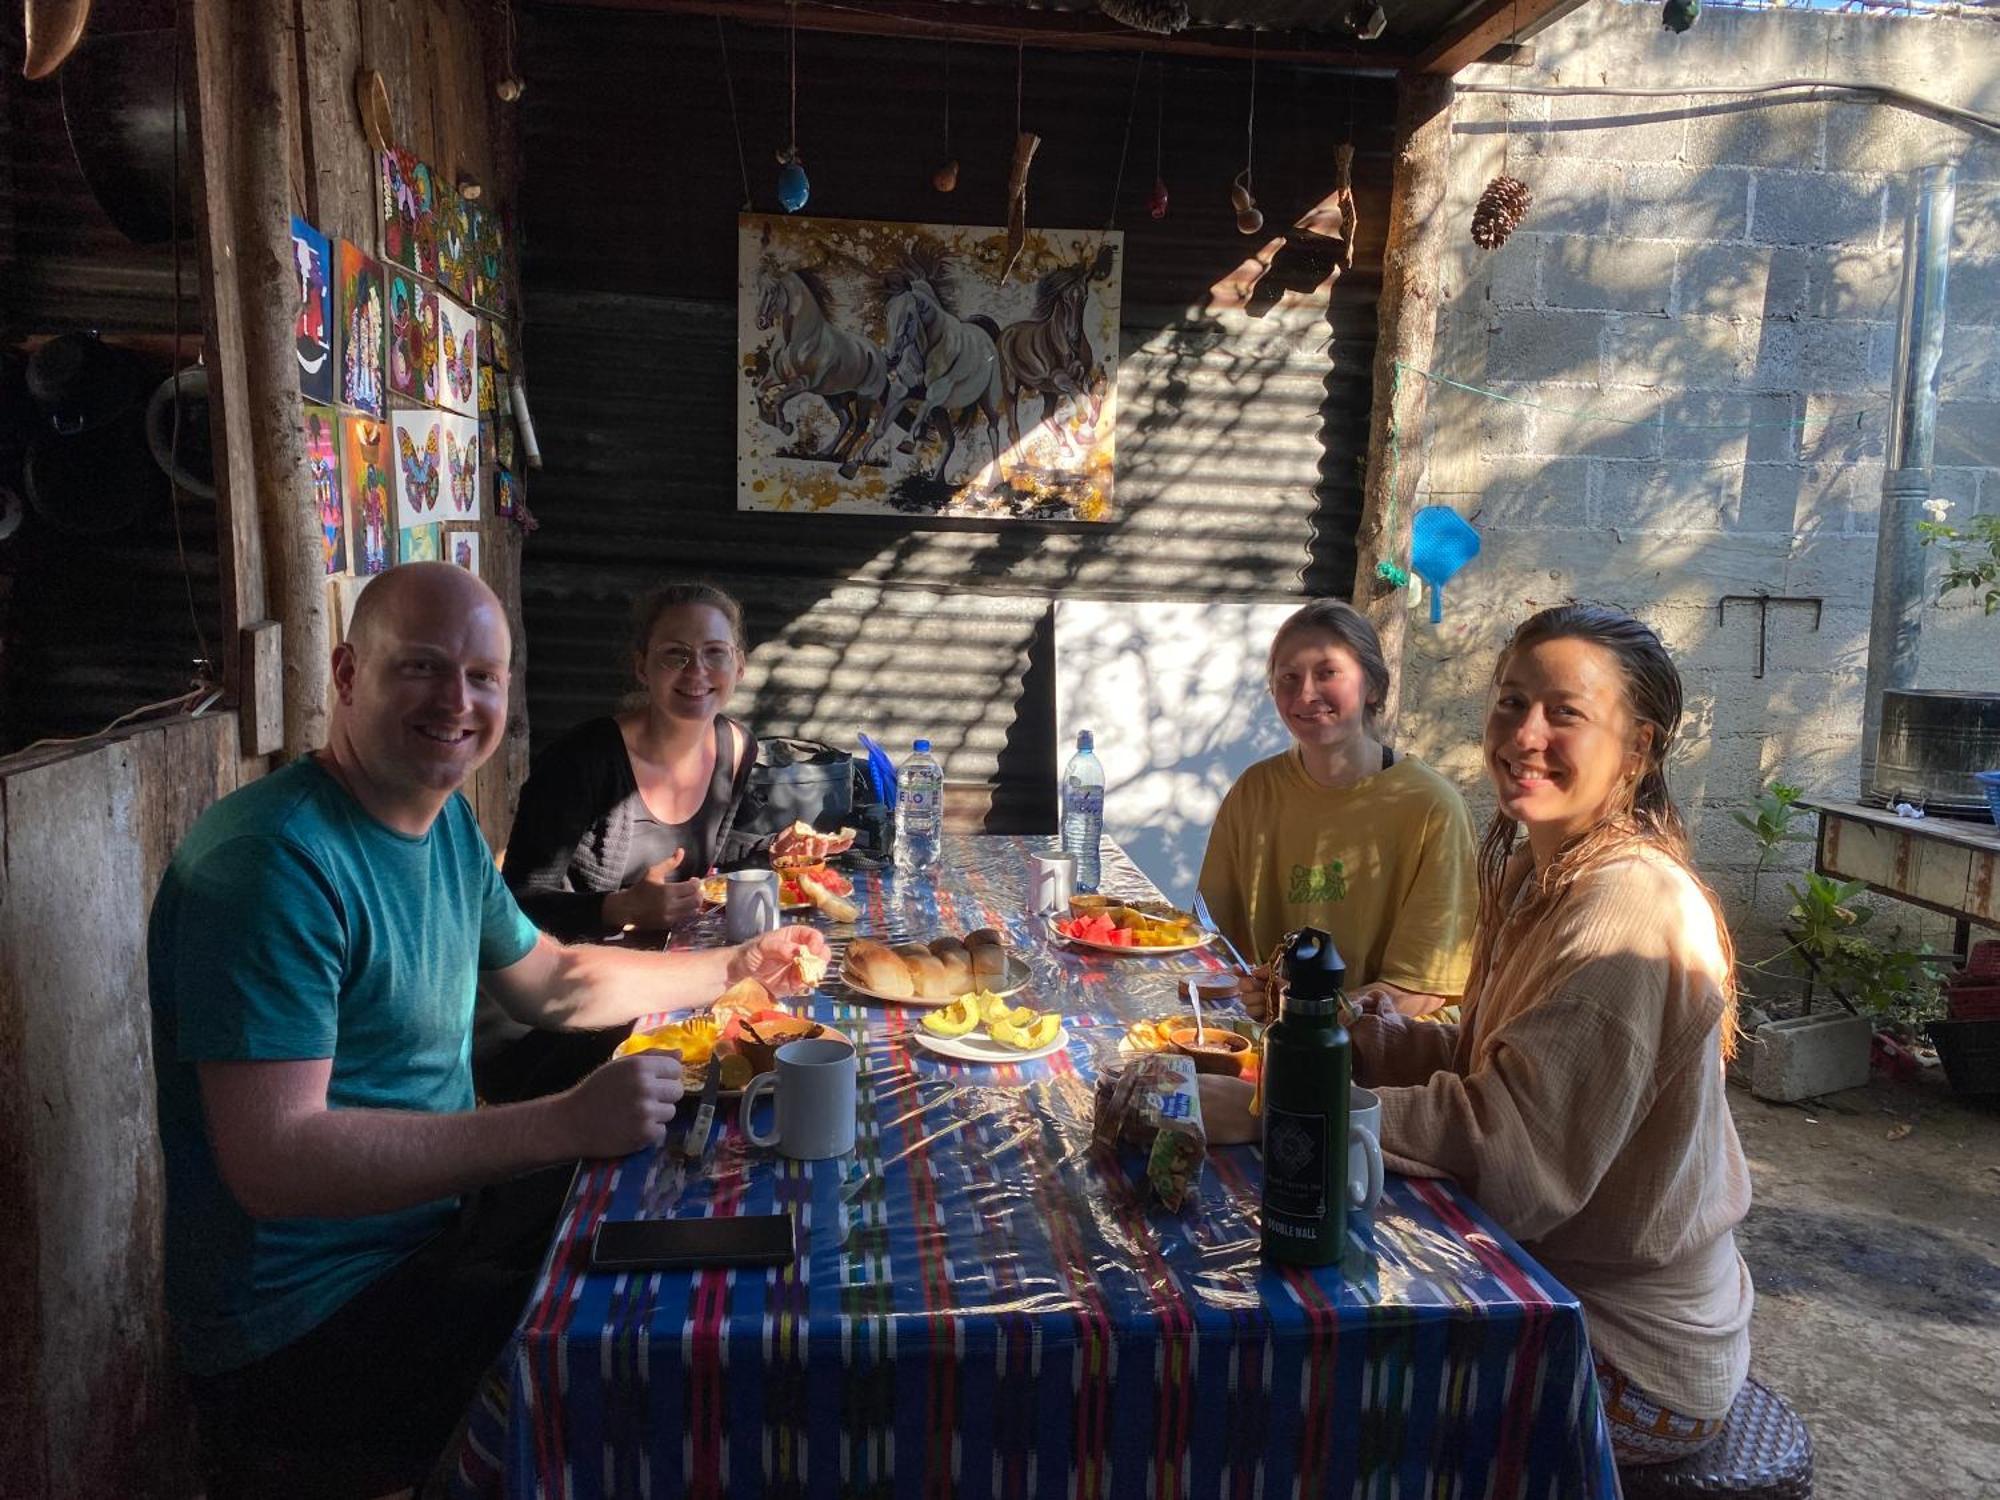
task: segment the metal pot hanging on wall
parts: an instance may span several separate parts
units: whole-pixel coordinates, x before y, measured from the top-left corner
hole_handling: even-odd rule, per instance
[[[79,168],[97,203],[120,232],[137,244],[167,243],[177,222],[184,237],[193,231],[189,183],[197,166],[187,139],[186,120],[175,96],[175,32],[170,29],[91,35],[77,49],[59,74],[65,128]],[[177,135],[182,180],[176,185],[174,173]]]

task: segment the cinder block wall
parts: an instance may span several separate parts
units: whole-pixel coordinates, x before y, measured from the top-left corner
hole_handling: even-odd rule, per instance
[[[1484,553],[1448,592],[1444,625],[1414,624],[1407,669],[1405,743],[1485,798],[1476,745],[1490,666],[1509,628],[1535,608],[1574,597],[1617,603],[1655,624],[1679,658],[1692,700],[1674,781],[1692,819],[1702,865],[1723,895],[1747,958],[1770,951],[1789,873],[1766,874],[1751,900],[1752,843],[1728,816],[1775,776],[1830,794],[1854,791],[1904,218],[1914,168],[1954,160],[1961,170],[1935,493],[1955,503],[1954,517],[2000,509],[2000,142],[1885,106],[1722,98],[1547,97],[1462,93],[1456,108],[1450,215],[1460,227],[1503,158],[1536,195],[1525,224],[1500,251],[1480,252],[1457,226],[1433,369],[1506,395],[1506,402],[1434,386],[1427,429],[1405,443],[1423,458],[1422,501],[1452,504],[1483,531]],[[1744,85],[1802,76],[1886,83],[1989,113],[2000,112],[2000,27],[1987,22],[1711,10],[1682,38],[1663,32],[1657,7],[1598,0],[1536,38],[1533,68],[1472,68],[1461,81],[1679,88]],[[2000,688],[2000,623],[1963,604],[1926,611],[1921,685]],[[1824,599],[1818,630],[1804,606],[1771,608],[1765,674],[1757,679],[1757,611],[1733,604],[1719,623],[1720,597],[1759,590]],[[1809,862],[1802,844],[1784,864]]]

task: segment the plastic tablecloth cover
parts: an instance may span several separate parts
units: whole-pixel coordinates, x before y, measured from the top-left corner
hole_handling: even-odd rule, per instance
[[[449,1463],[454,1496],[819,1496],[974,1497],[1617,1496],[1582,1311],[1573,1297],[1449,1183],[1392,1177],[1374,1214],[1353,1217],[1344,1265],[1315,1271],[1274,1268],[1259,1254],[1259,1156],[1253,1147],[1211,1150],[1193,1202],[1175,1215],[1150,1198],[1137,1154],[1111,1159],[1089,1147],[1095,1073],[1117,1063],[1126,1021],[1175,1010],[1184,976],[1221,966],[1214,949],[1150,959],[1075,952],[1023,912],[1027,855],[1047,840],[952,836],[935,880],[856,873],[858,924],[828,931],[837,956],[825,989],[794,1005],[856,1040],[860,1057],[858,1146],[850,1159],[800,1164],[747,1146],[732,1104],[718,1110],[718,1139],[704,1164],[684,1164],[676,1128],[663,1148],[582,1168],[521,1325],[481,1392]],[[852,932],[895,940],[999,926],[1034,970],[1020,1002],[1063,1012],[1071,1042],[1052,1058],[1011,1066],[965,1066],[931,1056],[911,1037],[919,1012],[863,999],[838,986],[839,948]],[[795,1214],[806,1251],[791,1267],[612,1275],[589,1270],[589,1243],[601,1219],[777,1212]],[[1130,896],[1156,892],[1107,839],[1103,888]],[[720,943],[719,924],[707,918],[675,943]]]

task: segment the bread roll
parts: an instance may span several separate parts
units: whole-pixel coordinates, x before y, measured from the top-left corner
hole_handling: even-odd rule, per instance
[[[923,998],[944,999],[953,997],[963,991],[950,988],[950,979],[943,961],[932,955],[926,954],[921,957],[913,957],[906,960],[909,978],[913,981],[916,995]]]
[[[966,994],[974,988],[973,972],[969,958],[962,950],[956,953],[948,952],[938,956],[938,962],[942,965],[946,978],[945,994],[955,996]]]
[[[971,948],[970,953],[973,976],[976,984],[982,988],[990,988],[1005,977],[1008,967],[1006,949],[998,944],[980,944]]]
[[[910,969],[901,957],[879,944],[869,940],[857,938],[848,946],[844,972],[855,982],[879,994],[893,998],[908,998],[916,993]]]
[[[964,942],[968,949],[975,949],[982,946],[1005,946],[1005,937],[999,930],[991,927],[983,927],[966,935]]]
[[[917,958],[931,955],[931,950],[924,944],[911,942],[892,944],[892,952],[905,959]]]
[[[966,944],[956,937],[945,935],[932,940],[928,946],[931,953],[940,958],[948,960],[954,956],[965,957],[968,951]]]

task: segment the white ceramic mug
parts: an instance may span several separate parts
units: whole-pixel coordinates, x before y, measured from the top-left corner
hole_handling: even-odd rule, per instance
[[[729,872],[726,878],[725,933],[730,942],[741,942],[776,929],[780,924],[779,879],[775,871],[748,869]]]
[[[738,1110],[750,1145],[766,1148],[775,1146],[782,1155],[796,1160],[817,1161],[846,1155],[855,1148],[858,1062],[854,1046],[843,1038],[823,1036],[789,1042],[776,1049],[776,1071],[758,1075],[745,1086]],[[761,1134],[750,1124],[751,1111],[761,1093],[775,1093],[775,1127],[769,1135]]]
[[[1350,1093],[1347,1169],[1347,1194],[1350,1207],[1359,1212],[1371,1212],[1379,1201],[1383,1189],[1384,1169],[1379,1141],[1381,1114],[1380,1099],[1370,1090],[1355,1086]]]
[[[1061,915],[1067,913],[1074,887],[1076,870],[1076,856],[1060,853],[1032,853],[1028,860],[1029,893],[1028,910],[1031,915]]]

